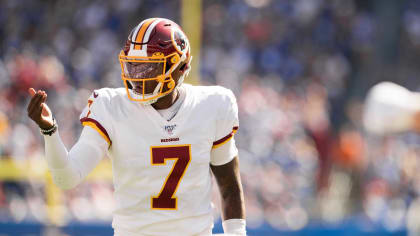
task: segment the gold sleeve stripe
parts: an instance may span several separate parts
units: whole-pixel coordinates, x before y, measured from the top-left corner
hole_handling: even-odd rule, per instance
[[[92,128],[98,132],[108,143],[108,147],[111,147],[112,143],[107,131],[103,127],[100,123],[95,120],[91,118],[86,117],[81,119],[80,120],[83,126],[88,126]]]
[[[155,19],[153,18],[151,19],[150,19],[143,24],[139,30],[137,35],[136,38],[135,42],[138,43],[143,43],[143,39],[146,31],[149,26]],[[136,44],[134,48],[136,50],[141,50],[143,45],[141,44]]]
[[[230,133],[226,136],[214,142],[213,143],[212,149],[213,149],[217,148],[221,146],[230,140],[234,135],[237,131],[239,127],[238,126],[234,126],[236,127],[233,127],[232,132]]]

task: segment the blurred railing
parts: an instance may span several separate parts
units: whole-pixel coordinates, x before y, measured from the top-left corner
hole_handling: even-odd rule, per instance
[[[349,222],[337,225],[324,225],[319,222],[306,227],[300,230],[281,230],[273,228],[267,224],[262,225],[257,228],[247,228],[247,235],[252,236],[274,236],[278,235],[285,236],[369,236],[377,235],[386,236],[401,236],[408,235],[408,232],[404,229],[396,230],[391,232],[379,227],[366,229],[361,225],[354,221]],[[61,227],[56,227],[30,223],[13,224],[7,223],[0,223],[0,235],[9,236],[47,235],[62,236],[113,236],[113,230],[110,224],[74,223]],[[223,233],[221,222],[216,222],[213,229],[213,234],[219,234]]]
[[[45,185],[45,190],[47,207],[48,217],[51,223],[55,225],[60,225],[62,215],[62,211],[57,206],[61,205],[63,191],[60,190],[53,182],[49,171],[45,161],[33,160],[18,161],[8,158],[0,160],[0,181],[23,181],[32,180],[40,182]],[[112,181],[112,169],[110,161],[107,159],[102,161],[84,181]]]

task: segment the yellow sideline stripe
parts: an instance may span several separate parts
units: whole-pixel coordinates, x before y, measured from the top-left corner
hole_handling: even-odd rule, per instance
[[[10,157],[0,157],[0,181],[23,181],[28,180],[35,181],[46,182],[46,179],[50,177],[49,171],[45,160],[36,158],[31,159],[19,160],[15,160]],[[109,159],[103,159],[93,171],[87,176],[86,180],[89,181],[111,181],[112,179],[111,163]]]
[[[92,128],[98,132],[108,143],[109,148],[111,146],[111,142],[107,136],[99,129],[95,123],[89,121],[86,121],[82,122],[83,127],[84,126],[88,126]]]

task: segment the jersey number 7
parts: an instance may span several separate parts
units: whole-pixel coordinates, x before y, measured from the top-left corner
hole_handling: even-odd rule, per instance
[[[166,160],[171,159],[175,160],[171,170],[164,183],[158,195],[151,198],[151,208],[158,210],[177,210],[177,198],[178,197],[174,196],[181,180],[184,174],[187,169],[191,159],[191,149],[190,145],[176,145],[172,146],[151,146],[151,165],[166,165]]]

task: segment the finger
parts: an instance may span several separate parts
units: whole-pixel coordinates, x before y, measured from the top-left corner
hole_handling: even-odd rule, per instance
[[[45,116],[46,114],[45,113],[45,109],[46,105],[47,104],[43,103],[41,105],[42,110],[41,111],[41,115]]]
[[[43,107],[37,106],[33,106],[29,112],[28,111],[29,116],[36,118],[39,117],[42,111],[41,107],[42,108]]]
[[[40,96],[37,94],[35,94],[31,99],[31,100],[27,107],[27,112],[29,112],[32,108],[34,105],[34,104]]]
[[[43,108],[45,104],[46,106],[45,102],[47,97],[45,93],[46,92],[44,92],[43,96],[42,96],[40,104],[40,110],[42,115]]]
[[[33,106],[35,107],[32,109],[36,110],[41,111],[42,109],[43,95],[42,94],[40,95],[39,96],[36,102],[34,102]]]
[[[35,110],[39,110],[39,109],[41,102],[42,97],[41,95],[37,93],[33,98],[31,102],[29,107],[28,108],[28,112],[31,113]]]
[[[33,100],[36,96],[41,96],[42,94],[41,90],[38,90],[36,93],[34,89],[31,90],[30,88],[30,92],[31,96],[33,92],[34,93],[32,97]]]
[[[42,95],[41,100],[41,104],[45,102],[47,97],[46,93],[44,92]]]
[[[36,93],[31,99],[29,106],[28,104],[28,109],[32,106],[33,106],[34,103],[38,101],[37,100],[41,98],[42,97],[40,93]]]
[[[29,88],[28,91],[31,97],[33,97],[36,93],[36,92],[33,88]]]
[[[46,92],[44,91],[42,92],[45,94],[45,98],[44,102],[46,102],[48,96]]]
[[[48,104],[47,106],[44,102],[42,105],[43,110],[42,108],[42,112],[41,115],[47,117],[49,117],[51,113],[50,109],[48,108]]]
[[[46,95],[45,91],[41,91],[40,94],[41,97],[39,101],[39,108],[42,109],[42,105],[46,100]]]
[[[30,111],[28,115],[31,119],[38,123],[41,119],[42,110],[42,106],[38,109],[35,108]]]
[[[47,99],[48,96],[46,92],[43,90],[42,93],[44,97],[45,95],[45,99],[43,96],[43,100],[42,103],[45,103]]]

